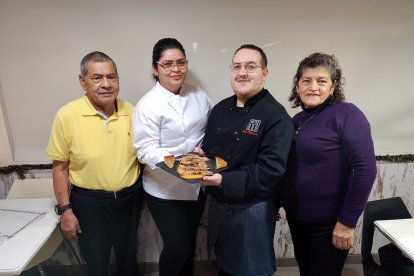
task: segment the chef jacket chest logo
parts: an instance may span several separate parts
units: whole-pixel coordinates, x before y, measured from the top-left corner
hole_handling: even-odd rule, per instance
[[[250,120],[245,130],[243,130],[243,134],[244,133],[256,136],[258,135],[257,133],[259,129],[261,122],[261,120],[251,119]]]

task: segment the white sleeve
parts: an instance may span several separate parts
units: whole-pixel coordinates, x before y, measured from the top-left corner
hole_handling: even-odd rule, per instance
[[[143,164],[147,164],[154,167],[157,162],[163,161],[163,157],[169,154],[166,149],[160,147],[160,121],[158,117],[150,109],[146,108],[138,103],[134,109],[133,118],[134,141],[133,145],[137,155],[139,161]]]
[[[209,108],[209,110],[208,115],[209,115],[213,107],[213,104],[211,99],[205,91],[205,93],[206,95]]]

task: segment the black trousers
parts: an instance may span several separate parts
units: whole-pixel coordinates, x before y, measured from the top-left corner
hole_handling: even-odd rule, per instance
[[[200,189],[199,196],[197,201],[183,200],[167,200],[154,197],[145,192],[145,199],[151,214],[163,240],[164,246],[160,255],[159,264],[159,276],[171,275],[173,276],[180,275],[184,275],[189,276],[193,275],[194,267],[194,261],[196,245],[196,236],[205,203],[205,193]]]
[[[287,217],[290,230],[294,247],[295,257],[299,267],[301,276],[340,276],[349,250],[342,250],[336,249],[332,243],[332,234],[335,224],[315,224],[297,221],[291,218]]]
[[[85,260],[89,276],[109,275],[108,267],[112,247],[115,254],[117,275],[128,276],[138,275],[137,262],[136,258],[137,252],[137,233],[142,204],[142,195],[143,191],[142,187],[136,184],[137,188],[132,192],[116,198],[101,197],[91,196],[72,190],[70,197],[74,213],[78,218],[82,232],[79,236],[78,240],[81,252]]]

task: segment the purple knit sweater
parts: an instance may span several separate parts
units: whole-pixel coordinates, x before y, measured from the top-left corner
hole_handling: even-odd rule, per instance
[[[293,121],[296,130],[300,128],[299,132],[294,135],[290,158],[287,168],[283,205],[288,215],[301,221],[315,223],[334,223],[338,221],[350,227],[355,227],[365,205],[375,179],[376,171],[376,163],[369,123],[363,113],[353,104],[344,102],[332,104],[329,98],[323,105],[311,110],[305,110],[294,116]]]

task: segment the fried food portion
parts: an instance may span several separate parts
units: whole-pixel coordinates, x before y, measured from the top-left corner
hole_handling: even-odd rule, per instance
[[[173,168],[175,163],[175,156],[173,155],[166,155],[168,156],[164,156],[164,162],[169,168]]]
[[[227,160],[226,162],[225,160],[221,158],[216,156],[215,159],[216,165],[216,169],[220,169],[228,166]]]
[[[177,169],[176,169],[181,178],[190,179],[196,179],[201,178],[205,176],[210,176],[214,174],[214,168],[213,168],[210,160],[206,157],[190,152],[177,157],[170,155],[164,156],[164,162],[170,169],[174,169],[175,162],[179,162]],[[224,168],[228,166],[227,161],[219,157],[215,157],[215,169],[219,169]]]
[[[179,159],[180,163],[178,166],[177,171],[180,175],[180,177],[188,179],[202,178],[204,176],[209,175],[213,175],[213,173],[207,164],[207,158],[199,156],[199,155],[191,153],[187,153],[189,154],[185,154]]]

